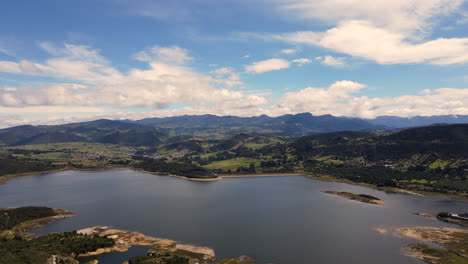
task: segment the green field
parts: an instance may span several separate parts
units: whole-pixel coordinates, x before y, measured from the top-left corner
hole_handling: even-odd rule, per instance
[[[236,158],[225,160],[212,162],[212,163],[202,166],[203,167],[207,169],[212,169],[231,170],[235,170],[239,168],[240,167],[247,167],[252,163],[254,163],[257,167],[259,162],[257,159],[255,159],[240,157],[241,158]]]

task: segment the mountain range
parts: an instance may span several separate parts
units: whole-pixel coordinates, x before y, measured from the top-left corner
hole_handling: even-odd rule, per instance
[[[457,124],[468,123],[468,115],[443,115],[439,116],[422,116],[408,117],[386,116],[380,116],[373,119],[367,119],[365,120],[375,125],[382,125],[395,128],[403,128],[412,127],[425,126],[435,124]]]
[[[140,120],[124,120],[120,121],[103,119],[94,121],[59,125],[43,125],[37,126],[27,125],[8,128],[0,130],[0,146],[8,146],[65,142],[85,142],[106,143],[133,146],[155,146],[169,142],[177,142],[182,137],[194,137],[214,139],[228,137],[241,133],[249,133],[296,137],[326,132],[343,131],[380,130],[378,131],[443,123],[449,124],[458,123],[468,123],[468,116],[438,116],[405,118],[389,116],[384,116],[373,119],[366,119],[343,117],[336,117],[331,115],[313,116],[310,112],[292,115],[285,115],[277,117],[271,117],[264,115],[253,117],[220,116],[210,115],[190,115],[160,118],[148,118]]]

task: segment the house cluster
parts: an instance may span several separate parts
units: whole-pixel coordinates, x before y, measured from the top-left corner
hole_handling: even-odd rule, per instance
[[[386,160],[381,160],[374,163],[377,165],[383,166],[383,167],[392,169],[396,168],[396,163],[395,165],[394,161],[388,159]]]
[[[126,158],[131,158],[131,155],[129,154],[120,154],[116,155],[103,152],[86,152],[88,153],[84,153],[76,154],[75,157],[78,158],[82,158],[98,160],[107,159]]]

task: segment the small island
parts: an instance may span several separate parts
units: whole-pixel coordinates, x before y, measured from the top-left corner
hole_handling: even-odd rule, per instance
[[[343,197],[348,199],[366,203],[381,205],[385,204],[384,203],[384,201],[376,197],[370,195],[364,194],[356,194],[348,192],[327,191],[322,191],[325,193],[326,193]]]

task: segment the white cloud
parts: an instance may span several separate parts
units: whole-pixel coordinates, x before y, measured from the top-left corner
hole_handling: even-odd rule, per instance
[[[350,81],[339,81],[326,88],[321,88],[309,87],[296,92],[287,92],[275,107],[269,111],[275,115],[279,115],[289,113],[294,113],[309,112],[315,115],[331,114],[337,116],[350,116],[366,118],[373,118],[377,116],[387,115],[409,117],[419,115],[423,116],[438,115],[449,115],[453,114],[464,115],[468,115],[468,89],[443,88],[432,90],[426,90],[420,95],[405,95],[394,97],[383,97],[369,98],[365,96],[358,96],[354,95],[366,87],[366,85]]]
[[[212,71],[210,72],[216,76],[216,82],[219,83],[223,84],[228,87],[232,87],[242,85],[243,83],[241,80],[240,75],[233,70],[235,69],[228,67],[222,67],[224,68],[219,68]]]
[[[274,102],[270,101],[266,95],[255,91],[240,91],[231,88],[242,84],[240,76],[233,68],[226,67],[215,69],[207,75],[196,72],[186,63],[193,60],[184,49],[171,47],[167,48],[158,47],[154,53],[151,48],[145,50],[151,57],[145,69],[135,68],[123,73],[114,68],[97,50],[86,46],[72,45],[54,48],[50,58],[42,62],[35,62],[27,60],[11,61],[0,61],[0,71],[18,74],[47,76],[57,79],[55,83],[14,87],[0,87],[0,123],[8,124],[65,122],[103,117],[116,118],[143,118],[153,116],[167,116],[185,114],[207,114],[250,116],[263,114],[276,115],[304,112],[311,112],[316,115],[325,114],[365,117],[384,115],[411,116],[418,115],[468,114],[468,89],[443,88],[434,90],[427,90],[420,95],[404,95],[396,97],[369,98],[358,94],[366,87],[364,84],[348,81],[337,82],[325,88],[310,87],[294,92],[288,92],[280,99]],[[295,60],[273,59],[261,61],[245,66],[246,72],[259,73],[288,68],[311,62],[311,59],[301,58]],[[134,106],[151,110],[142,112],[127,112],[135,110]],[[174,109],[168,107],[183,103],[185,107]],[[312,34],[321,35],[320,40],[327,39],[326,34]],[[330,63],[325,55],[320,61]],[[299,36],[304,37],[310,34],[297,34],[295,40]],[[381,61],[388,61],[387,57],[381,56]],[[441,52],[434,48],[433,53]],[[27,119],[23,116],[36,116]]]
[[[321,62],[321,63],[325,65],[339,68],[342,67],[346,66],[345,58],[339,57],[334,57],[330,55],[327,55],[323,57],[318,57],[315,59]]]
[[[259,34],[261,35],[250,34],[250,36],[269,40],[277,40],[291,43],[308,44],[326,48],[341,53],[374,61],[381,64],[422,63],[428,63],[440,65],[444,65],[464,63],[468,62],[468,38],[441,38],[433,40],[418,42],[409,41],[405,35],[385,29],[376,27],[367,21],[355,21],[344,22],[338,26],[324,32],[298,32],[275,35],[267,34]]]
[[[40,74],[42,71],[36,64],[30,61],[26,60],[21,60],[19,63],[19,68],[21,72],[26,73],[36,74]]]
[[[302,66],[306,64],[308,64],[312,62],[310,59],[304,58],[299,58],[301,59],[296,59],[291,62],[298,64],[296,65],[301,66]]]
[[[30,124],[31,120],[30,120],[23,118],[20,117],[16,115],[12,115],[4,116],[0,115],[0,129],[3,128],[27,124]]]
[[[44,49],[46,52],[55,57],[62,57],[73,61],[75,60],[91,62],[98,64],[104,64],[109,62],[99,54],[101,52],[97,49],[92,49],[91,47],[84,45],[65,44],[62,46],[57,46],[52,43],[46,42],[39,42],[38,44],[40,48]]]
[[[147,61],[148,69],[132,69],[127,73],[123,74],[111,66],[106,59],[101,56],[98,51],[84,46],[66,45],[62,50],[55,48],[53,57],[42,64],[29,61],[11,62],[0,62],[0,71],[30,75],[42,75],[60,79],[65,78],[70,82],[26,86],[11,88],[3,88],[0,92],[0,107],[26,108],[36,106],[55,106],[92,107],[101,106],[130,108],[137,106],[151,107],[162,109],[172,105],[182,103],[194,105],[219,104],[235,109],[243,104],[236,103],[240,101],[247,104],[242,108],[253,107],[259,103],[265,103],[265,99],[258,95],[231,90],[227,88],[242,85],[241,77],[231,68],[223,68],[213,71],[214,77],[197,73],[187,66],[180,65],[191,60],[187,50],[177,47],[154,47],[150,49],[151,60]],[[51,48],[50,43],[42,47]],[[73,83],[74,80],[81,84]]]
[[[101,83],[116,83],[122,81],[123,75],[118,71],[110,66],[109,62],[105,58],[100,55],[98,50],[92,49],[87,46],[66,44],[62,47],[56,47],[48,43],[39,43],[40,46],[54,57],[47,60],[43,63],[38,63],[26,60],[22,60],[18,62],[10,61],[0,61],[0,72],[30,75],[38,75],[61,79],[68,79],[92,84]]]
[[[300,17],[304,19],[316,19],[324,21],[334,25],[353,20],[364,20],[380,28],[384,28],[396,32],[405,32],[409,34],[415,32],[427,32],[433,26],[432,19],[439,18],[460,11],[460,7],[466,1],[462,0],[398,0],[386,1],[364,0],[276,0],[281,10]]]
[[[166,47],[154,46],[138,53],[134,55],[134,58],[141,61],[156,61],[170,63],[184,64],[194,59],[194,58],[190,56],[188,50],[182,48],[177,46]]]
[[[464,37],[438,38],[431,38],[432,30],[445,18],[461,17],[454,25],[462,25],[466,19],[466,11],[461,7],[467,0],[394,0],[390,1],[356,0],[276,0],[275,2],[282,12],[285,12],[288,18],[293,13],[295,18],[324,21],[327,29],[323,31],[302,31],[279,34],[268,34],[248,33],[241,36],[280,41],[295,44],[308,44],[328,49],[336,52],[366,59],[382,64],[425,63],[440,65],[468,63],[468,38]]]
[[[280,51],[281,53],[289,55],[296,53],[298,51],[295,49],[284,49]]]
[[[270,59],[257,62],[254,62],[253,64],[245,66],[245,68],[246,72],[251,73],[257,74],[262,73],[289,68],[290,64],[289,61],[283,59],[279,59],[273,58],[275,59]]]
[[[231,74],[233,71],[233,69],[228,67],[222,67],[224,68],[219,68],[215,70],[211,71],[211,73],[213,73],[217,75],[222,75]]]
[[[7,92],[17,91],[16,90],[18,89],[14,87],[0,87],[0,90]]]
[[[102,118],[119,119],[140,119],[148,117],[161,117],[183,115],[187,114],[194,115],[208,114],[244,116],[257,116],[263,114],[274,116],[307,112],[317,115],[331,114],[337,116],[350,116],[368,118],[384,115],[408,117],[419,115],[425,116],[436,115],[468,115],[468,89],[443,88],[432,90],[424,90],[420,95],[403,95],[395,97],[381,97],[371,98],[356,95],[365,89],[367,85],[351,81],[338,81],[326,88],[310,87],[294,92],[288,92],[276,102],[271,102],[262,96],[225,89],[218,89],[209,91],[212,99],[199,103],[176,109],[162,109],[139,112],[126,111],[125,109],[88,106],[56,106],[28,105],[20,108],[16,107],[0,106],[0,127],[24,124],[55,124],[93,120]],[[41,114],[40,118],[30,116],[37,113]],[[21,115],[28,114],[27,118]]]
[[[198,104],[218,100],[224,100],[241,99],[244,94],[227,90],[218,90],[214,84],[223,80],[213,78],[195,73],[189,69],[181,66],[150,62],[150,69],[144,70],[134,69],[125,77],[123,82],[118,83],[94,85],[60,84],[52,85],[39,89],[31,87],[19,87],[16,91],[0,94],[0,105],[11,106],[46,105],[59,105],[92,106],[106,105],[123,107],[144,106],[152,106],[158,108],[165,108],[173,104],[182,103]],[[231,75],[226,80],[232,82],[241,82]]]
[[[14,62],[6,61],[0,61],[0,72],[13,73],[21,73],[21,70],[18,63]]]

